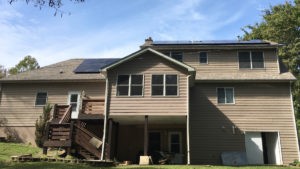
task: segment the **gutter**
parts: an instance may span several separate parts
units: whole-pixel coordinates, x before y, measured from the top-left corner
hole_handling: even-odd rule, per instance
[[[105,95],[105,100],[104,115],[104,123],[103,132],[102,143],[101,158],[102,162],[104,159],[105,146],[106,140],[106,134],[107,126],[108,106],[108,88],[109,82],[107,77],[106,75],[106,80]]]
[[[187,124],[186,128],[187,132],[186,130],[187,134],[186,133],[187,137],[187,164],[190,165],[190,137],[189,139],[190,135],[190,124],[189,117],[190,119],[189,114],[190,114],[189,105],[189,96],[190,98],[189,93],[189,79],[191,75],[188,75],[187,78]]]

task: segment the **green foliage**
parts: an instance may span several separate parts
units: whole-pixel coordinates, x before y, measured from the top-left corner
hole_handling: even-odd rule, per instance
[[[25,59],[22,60],[14,67],[10,69],[9,70],[9,74],[13,74],[12,75],[22,72],[39,68],[39,65],[36,59],[33,57],[29,55],[23,58]]]
[[[263,39],[280,43],[285,45],[283,47],[279,48],[278,53],[279,57],[288,68],[290,72],[294,74],[297,79],[297,81],[293,83],[293,97],[295,110],[295,114],[299,122],[300,116],[300,16],[300,0],[296,0],[293,2],[289,2],[287,1],[283,4],[272,6],[268,9],[264,10],[263,17],[263,21],[259,23],[253,25],[249,25],[241,29],[245,32],[243,38],[244,40],[259,39]],[[300,128],[300,124],[298,121],[298,128]]]
[[[6,70],[4,66],[2,65],[0,65],[0,79],[6,76]]]
[[[50,113],[52,109],[52,106],[49,104],[48,104],[43,107],[43,113],[36,121],[35,127],[36,127],[35,135],[36,139],[35,137],[35,141],[37,145],[37,146],[42,147],[43,145],[44,140],[44,136],[46,128],[47,123],[50,119]]]

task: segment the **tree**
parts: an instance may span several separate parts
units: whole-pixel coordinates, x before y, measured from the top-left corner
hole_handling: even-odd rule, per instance
[[[6,70],[4,66],[2,65],[0,65],[0,79],[6,76]]]
[[[52,106],[50,104],[46,104],[43,108],[43,113],[36,121],[35,128],[36,126],[35,135],[35,141],[38,147],[43,147],[44,140],[45,134],[47,127],[47,123],[50,119],[50,113],[52,109]]]
[[[40,7],[38,8],[42,9],[42,7],[47,6],[51,8],[55,9],[55,11],[54,15],[55,17],[57,13],[60,13],[61,15],[62,16],[64,12],[61,10],[60,9],[63,5],[63,0],[23,0],[28,4],[32,4],[36,7]],[[81,3],[85,1],[86,0],[70,0],[68,1],[72,1],[76,3]],[[8,1],[11,5],[12,4],[18,1],[19,0],[10,0]]]
[[[10,69],[9,70],[9,74],[13,74],[13,75],[18,73],[39,68],[39,65],[36,59],[33,57],[29,55],[25,57],[23,58],[25,59],[21,60],[16,66]]]
[[[296,77],[297,81],[293,83],[293,97],[294,101],[295,113],[297,118],[297,122],[298,130],[300,127],[300,0],[294,0],[294,2],[287,2],[275,6],[271,6],[270,9],[263,10],[263,18],[262,22],[247,26],[242,29],[245,33],[243,37],[244,40],[259,39],[264,39],[284,44],[284,47],[279,48],[278,53],[279,57],[288,68]]]

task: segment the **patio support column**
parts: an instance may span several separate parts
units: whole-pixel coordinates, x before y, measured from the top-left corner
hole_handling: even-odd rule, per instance
[[[109,149],[108,153],[108,157],[106,158],[111,159],[111,155],[112,147],[113,146],[112,143],[112,135],[113,121],[112,119],[109,119],[108,124],[109,122],[108,135],[108,143],[109,147],[106,147]]]
[[[145,118],[144,127],[144,156],[147,156],[148,154],[148,117],[146,114]]]

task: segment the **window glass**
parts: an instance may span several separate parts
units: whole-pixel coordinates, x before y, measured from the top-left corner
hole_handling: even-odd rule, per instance
[[[177,134],[173,133],[175,134],[171,134],[170,137],[170,152],[173,153],[180,153],[180,145],[181,147],[180,142],[180,135],[176,133]]]
[[[224,104],[234,103],[234,89],[232,88],[217,88],[217,91],[218,103],[226,103]]]
[[[218,103],[225,103],[225,89],[223,88],[218,88],[217,91],[218,99]]]
[[[143,82],[143,75],[131,75],[131,84],[142,84]]]
[[[199,62],[202,63],[207,63],[207,52],[200,52],[199,57]]]
[[[36,96],[35,106],[36,105],[45,105],[47,101],[47,93],[45,92],[38,92]]]
[[[239,68],[251,68],[251,65],[250,52],[239,52]]]
[[[177,84],[177,75],[166,75],[166,84]]]
[[[129,75],[119,75],[118,78],[118,85],[123,84],[129,84]]]
[[[251,53],[252,55],[252,67],[255,68],[264,68],[264,65],[263,52],[253,52]]]
[[[171,52],[171,56],[172,58],[177,60],[181,62],[182,62],[183,58],[183,53],[181,52]]]
[[[117,95],[120,96],[139,96],[143,95],[143,75],[119,75],[118,78],[117,91]]]
[[[155,96],[174,96],[178,95],[178,86],[177,82],[178,78],[177,75],[152,75],[152,95]]]
[[[226,99],[226,103],[234,103],[233,88],[225,88]]]
[[[164,87],[162,86],[152,86],[152,95],[155,96],[163,96]]]
[[[77,110],[78,94],[71,94],[70,97],[70,104],[72,107],[72,112],[76,112]]]
[[[152,75],[152,84],[163,84],[163,75]]]

